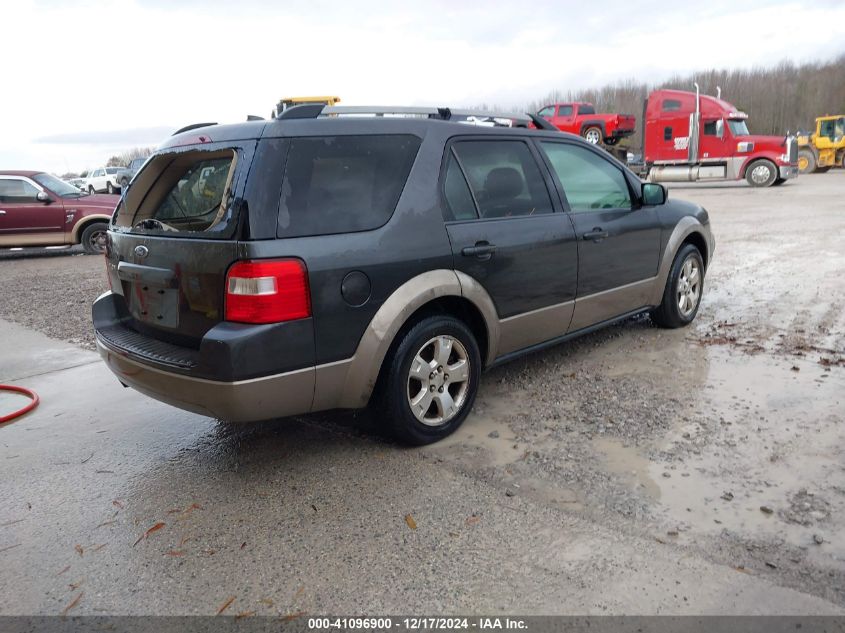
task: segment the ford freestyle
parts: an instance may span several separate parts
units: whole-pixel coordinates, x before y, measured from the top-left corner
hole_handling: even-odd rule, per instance
[[[706,210],[687,202],[667,199],[662,184],[644,183],[607,153],[580,138],[549,129],[471,125],[443,109],[413,109],[404,116],[345,116],[342,106],[291,107],[274,120],[198,127],[176,134],[156,150],[135,177],[112,217],[106,254],[110,290],[94,302],[93,317],[100,355],[123,384],[177,407],[231,421],[260,420],[331,409],[373,406],[386,428],[407,444],[429,444],[453,432],[470,413],[483,369],[645,311],[662,327],[683,327],[696,317],[714,244]]]

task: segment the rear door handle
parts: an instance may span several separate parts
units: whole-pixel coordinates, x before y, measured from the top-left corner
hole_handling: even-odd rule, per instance
[[[594,227],[592,231],[587,232],[583,234],[582,239],[587,240],[591,240],[597,242],[609,236],[609,233],[600,227]]]
[[[481,260],[489,260],[495,252],[497,247],[495,245],[484,242],[478,242],[475,246],[469,247],[464,247],[461,251],[461,255],[469,257],[475,257]]]

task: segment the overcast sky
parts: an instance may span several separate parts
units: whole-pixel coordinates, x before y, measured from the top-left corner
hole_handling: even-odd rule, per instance
[[[0,169],[42,169],[59,173],[97,166],[111,155],[138,145],[155,145],[175,128],[197,121],[243,121],[248,113],[267,117],[280,96],[336,93],[345,104],[432,105],[523,104],[553,91],[591,87],[626,78],[657,82],[675,73],[715,67],[747,67],[793,61],[823,60],[845,51],[845,5],[844,1],[710,0],[705,3],[647,0],[428,2],[233,0],[222,2],[211,0],[19,0],[3,4],[0,55],[6,68],[0,98]]]

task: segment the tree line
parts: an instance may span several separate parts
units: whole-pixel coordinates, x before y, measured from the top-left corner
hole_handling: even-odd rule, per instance
[[[661,83],[651,84],[631,79],[599,88],[579,90],[553,90],[542,98],[523,105],[527,111],[535,112],[545,105],[556,102],[577,101],[593,102],[598,111],[632,114],[637,117],[637,132],[627,141],[631,148],[640,148],[644,100],[652,90],[666,88],[694,91],[694,83],[698,82],[702,93],[715,96],[721,86],[721,97],[749,115],[749,128],[752,133],[780,135],[798,130],[811,131],[815,129],[815,117],[827,114],[845,114],[845,53],[830,61],[805,63],[798,65],[785,60],[772,67],[745,69],[712,69],[684,75],[676,75]]]
[[[124,167],[128,166],[130,162],[136,158],[145,158],[151,155],[154,150],[154,147],[135,147],[118,154],[112,156],[105,162],[105,167]],[[88,176],[88,170],[84,170],[80,173],[72,172],[63,173],[60,177],[66,180],[72,178],[83,178]]]

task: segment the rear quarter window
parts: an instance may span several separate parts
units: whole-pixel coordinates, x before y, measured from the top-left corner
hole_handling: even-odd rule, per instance
[[[282,187],[277,229],[278,237],[308,236],[376,229],[386,223],[394,211],[422,141],[418,137],[410,135],[368,135],[295,138],[291,140]]]

